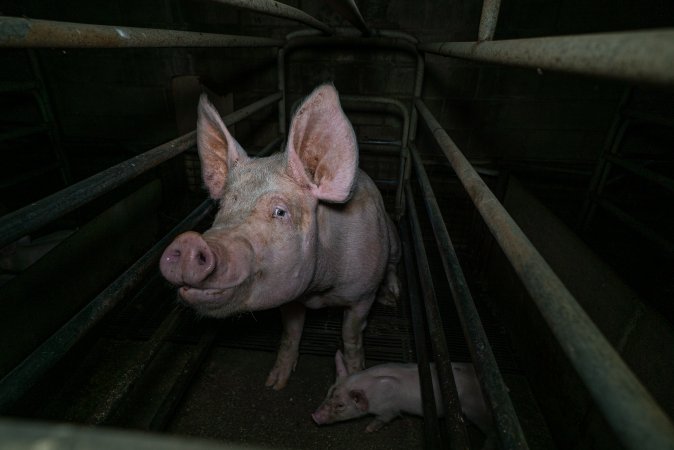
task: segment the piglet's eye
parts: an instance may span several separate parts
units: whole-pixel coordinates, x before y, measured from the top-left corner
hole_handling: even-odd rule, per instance
[[[345,405],[343,403],[339,403],[336,405],[336,409],[339,410],[340,410],[344,409]]]
[[[279,207],[275,207],[273,213],[273,217],[276,217],[281,218],[286,217],[287,213],[284,209]]]

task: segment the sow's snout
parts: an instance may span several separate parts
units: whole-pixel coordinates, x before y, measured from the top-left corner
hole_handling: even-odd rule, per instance
[[[216,266],[216,256],[201,236],[201,235],[195,232],[187,232],[180,235],[167,247],[162,256],[160,262],[160,269],[163,276],[171,283],[180,286],[198,286],[204,282],[214,270]]]

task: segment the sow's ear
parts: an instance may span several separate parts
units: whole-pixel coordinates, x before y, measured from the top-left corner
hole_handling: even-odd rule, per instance
[[[354,131],[340,105],[337,90],[331,85],[327,84],[319,87],[303,102],[293,117],[288,137],[287,154],[288,174],[302,186],[309,187],[314,195],[321,201],[342,203],[349,199],[357,170],[358,150]]]
[[[239,162],[248,160],[248,156],[239,144],[230,134],[215,107],[211,104],[206,95],[202,94],[199,101],[197,127],[197,145],[201,162],[202,176],[211,198],[218,200],[222,196],[227,176],[231,168]]]

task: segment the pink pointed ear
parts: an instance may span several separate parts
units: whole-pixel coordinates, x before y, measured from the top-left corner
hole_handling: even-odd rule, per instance
[[[218,200],[223,194],[227,176],[232,167],[238,163],[249,159],[246,153],[228,131],[218,112],[208,99],[206,95],[202,93],[198,108],[197,133],[197,143],[201,164],[203,180],[212,198]]]
[[[343,355],[341,351],[338,349],[335,355],[336,376],[337,380],[343,379],[348,376],[348,373]]]
[[[358,161],[358,150],[354,130],[340,106],[337,90],[331,85],[327,84],[319,87],[303,102],[293,117],[288,137],[287,152],[288,174],[301,185],[308,187],[319,200],[339,203],[347,201],[350,197],[356,173]]]
[[[353,400],[357,408],[362,412],[367,412],[369,409],[369,403],[366,395],[363,390],[351,390],[349,393],[350,398]]]

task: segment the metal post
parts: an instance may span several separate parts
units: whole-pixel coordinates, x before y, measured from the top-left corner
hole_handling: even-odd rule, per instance
[[[301,10],[273,0],[212,0],[214,2],[245,9],[276,17],[288,19],[296,21],[329,34],[333,34],[334,30],[329,26],[318,20]]]
[[[420,281],[426,314],[429,334],[435,359],[441,393],[443,401],[450,448],[455,449],[469,449],[469,443],[455,381],[437,301],[427,257],[423,244],[422,234],[416,211],[415,204],[410,186],[406,183],[405,188],[407,211]]]
[[[425,448],[440,448],[438,425],[434,392],[426,340],[426,327],[422,309],[420,305],[419,288],[417,277],[412,269],[416,265],[412,251],[412,246],[406,221],[402,220],[400,224],[401,239],[407,278],[407,291],[410,304],[410,309],[418,366],[424,418],[425,440]]]
[[[498,19],[501,0],[483,0],[483,7],[479,26],[478,41],[489,41],[493,39]]]
[[[210,199],[205,201],[158,242],[144,255],[62,327],[34,351],[20,364],[16,367],[0,381],[0,411],[6,411],[39,380],[42,375],[55,364],[109,312],[122,299],[152,270],[157,268],[157,262],[161,254],[174,237],[180,233],[193,227],[211,212],[214,207],[213,203]]]
[[[410,145],[410,151],[429,219],[431,223],[452,295],[461,323],[464,335],[482,387],[485,398],[492,409],[498,434],[504,449],[528,449],[527,442],[508,393],[508,389],[501,375],[463,272],[446,227],[432,188],[420,157],[414,145]]]
[[[473,60],[539,69],[546,69],[640,83],[647,83],[671,88],[674,84],[674,29],[579,35],[477,42],[445,42],[420,44],[417,48],[426,52]]]
[[[0,17],[0,47],[59,48],[121,48],[158,47],[280,47],[285,43],[281,40],[261,37],[226,35],[184,31],[74,23],[10,17]]]
[[[416,100],[416,106],[494,237],[506,255],[557,340],[616,434],[629,449],[671,449],[674,442],[674,428],[666,415],[609,343],[498,200],[482,180],[421,100]]]
[[[160,164],[176,156],[196,144],[196,131],[186,134],[83,180],[47,197],[0,218],[0,247],[12,242],[48,223],[87,203]],[[222,118],[225,124],[230,125],[235,123],[282,98],[280,93],[275,93],[230,114]]]

